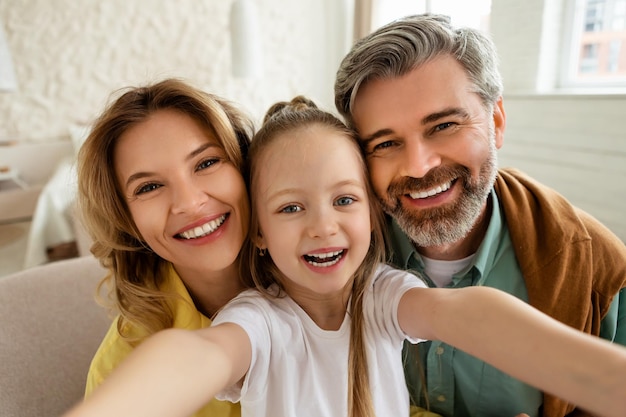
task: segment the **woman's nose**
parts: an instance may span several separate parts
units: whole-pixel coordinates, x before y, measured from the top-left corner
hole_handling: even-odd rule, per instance
[[[172,209],[172,213],[177,214],[188,213],[192,213],[198,210],[205,203],[208,198],[206,191],[197,186],[192,182],[180,182],[175,185],[171,185],[174,189],[172,193],[172,200],[171,205]]]

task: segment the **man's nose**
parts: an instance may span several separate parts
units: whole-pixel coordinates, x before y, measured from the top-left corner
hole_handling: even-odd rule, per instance
[[[434,145],[420,138],[411,139],[406,141],[400,175],[415,178],[422,178],[432,169],[440,165],[441,163],[441,158]]]

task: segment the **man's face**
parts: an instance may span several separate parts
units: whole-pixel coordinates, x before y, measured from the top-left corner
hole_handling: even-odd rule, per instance
[[[487,197],[494,182],[497,171],[497,149],[502,145],[505,122],[505,115],[501,99],[490,109],[486,109],[460,64],[454,58],[445,56],[433,59],[402,77],[369,81],[358,91],[353,108],[353,119],[366,155],[374,188],[386,212],[393,216],[418,247],[449,245],[462,240],[472,229],[486,206]]]

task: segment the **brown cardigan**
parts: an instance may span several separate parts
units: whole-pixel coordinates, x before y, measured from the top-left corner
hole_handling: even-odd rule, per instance
[[[590,215],[574,207],[553,190],[512,169],[500,169],[495,188],[507,222],[516,256],[525,280],[530,304],[565,324],[590,334],[599,335],[601,320],[606,315],[613,298],[626,284],[626,247],[623,242]],[[552,395],[544,393],[543,417],[548,417],[589,415]]]

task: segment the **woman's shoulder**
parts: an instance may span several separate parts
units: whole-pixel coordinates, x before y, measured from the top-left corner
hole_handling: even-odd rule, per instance
[[[99,385],[119,364],[127,356],[131,353],[134,347],[120,335],[117,327],[120,316],[117,316],[113,321],[96,352],[91,362],[87,379],[86,395],[88,394]]]

